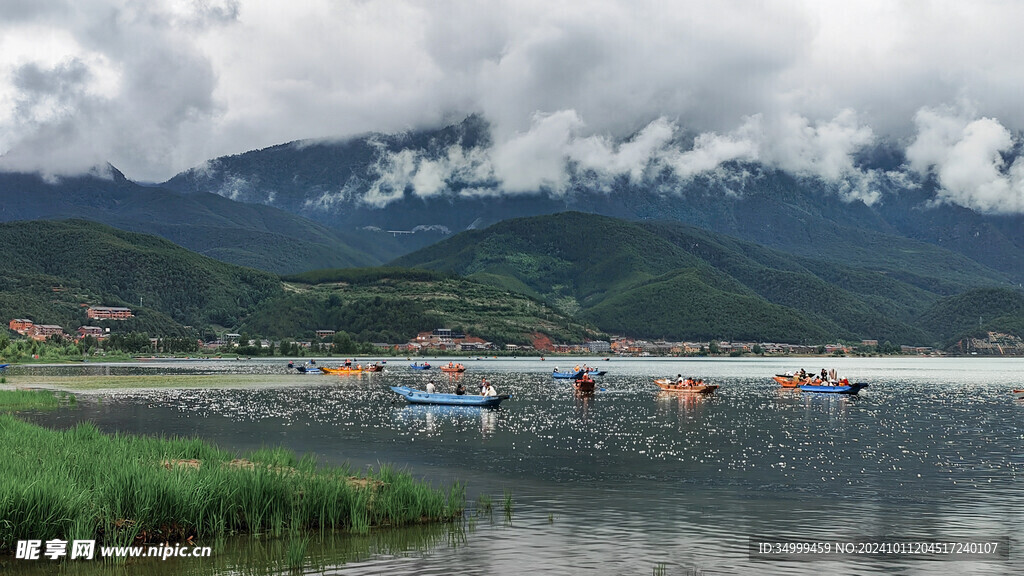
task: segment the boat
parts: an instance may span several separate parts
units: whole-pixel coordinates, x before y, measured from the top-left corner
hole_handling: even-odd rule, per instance
[[[830,393],[856,395],[862,389],[868,387],[867,383],[848,383],[839,385],[803,384],[799,385],[800,391],[809,392]]]
[[[293,366],[299,373],[308,374],[321,374],[325,373],[319,368],[314,366],[307,366],[304,365],[300,366]]]
[[[10,364],[0,364],[0,370],[6,369]]]
[[[557,371],[553,371],[552,374],[553,378],[560,379],[579,379],[585,372],[582,370],[578,371],[566,372]]]
[[[583,376],[573,381],[573,386],[576,391],[581,392],[593,392],[596,387],[596,382],[585,373]]]
[[[773,375],[773,380],[779,384],[784,388],[796,388],[803,384],[811,379],[803,380],[796,376],[782,374]]]
[[[1024,399],[1024,389],[1016,389],[1012,391],[1016,396],[1019,399]],[[3,366],[0,366],[1,369],[7,365]]]
[[[589,375],[594,376],[602,376],[604,375],[608,372],[604,370],[599,370],[595,368],[587,368],[586,371]]]
[[[685,393],[704,394],[714,392],[720,385],[708,384],[694,385],[688,386],[679,384],[670,379],[656,379],[654,382],[663,390],[667,391]]]
[[[391,390],[412,404],[452,405],[465,406],[498,407],[502,401],[510,399],[509,395],[486,396],[465,394],[464,395],[441,393],[431,393],[406,387],[390,386]]]
[[[320,370],[324,373],[333,375],[356,374],[363,372],[363,368],[355,367],[340,366],[335,368],[321,367]]]
[[[362,371],[369,372],[381,372],[384,370],[384,366],[379,363],[373,363],[375,364],[370,364],[364,367]]]
[[[454,364],[450,363],[447,365],[443,365],[439,368],[444,372],[451,373],[461,373],[466,371],[466,367],[460,363],[461,364]]]
[[[410,365],[410,368],[416,370],[427,370],[431,368],[431,365],[428,363],[421,364],[415,363]]]

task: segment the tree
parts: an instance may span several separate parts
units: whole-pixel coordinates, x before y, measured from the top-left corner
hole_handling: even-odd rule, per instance
[[[353,341],[347,332],[341,331],[336,333],[333,339],[334,351],[341,354],[355,354],[358,350],[358,346]]]
[[[716,354],[720,353],[720,348],[717,342],[713,340],[711,340],[709,344],[709,348],[708,349],[711,354]]]
[[[762,355],[764,354],[764,350],[760,345],[760,344],[755,343],[752,347],[751,351],[753,352],[751,353],[758,355]]]

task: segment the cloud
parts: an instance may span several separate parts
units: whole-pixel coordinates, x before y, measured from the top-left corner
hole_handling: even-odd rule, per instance
[[[0,35],[0,168],[72,174],[108,160],[138,180],[162,180],[210,158],[308,138],[343,138],[374,131],[390,133],[441,126],[476,112],[492,125],[492,147],[463,146],[440,154],[381,159],[369,203],[383,205],[407,192],[423,197],[440,194],[489,195],[497,188],[511,194],[542,190],[557,195],[571,189],[573,175],[588,174],[602,187],[610,177],[639,182],[664,169],[684,178],[713,173],[727,162],[755,162],[834,183],[843,196],[872,198],[871,186],[882,176],[865,173],[853,162],[857,151],[881,140],[917,142],[921,128],[917,113],[966,100],[978,110],[972,121],[989,118],[1013,134],[1024,129],[1024,109],[1018,104],[1024,69],[1019,64],[1019,22],[1024,20],[1024,4],[991,0],[958,3],[777,1],[768,3],[577,0],[554,4],[540,0],[428,1],[309,0],[305,2],[210,0],[44,0],[4,2]],[[1005,143],[991,126],[978,126],[970,135],[944,140],[926,136],[915,153],[940,179],[946,166],[946,200],[997,210],[1012,209],[1015,167],[983,162],[952,170],[956,158],[988,158]],[[924,159],[927,141],[947,151],[941,161]],[[343,192],[322,192],[328,204]]]
[[[238,12],[235,2],[119,2],[115,0],[87,0],[71,4],[41,3],[36,7],[14,6],[13,17],[0,24],[0,137],[0,169],[44,172],[57,175],[81,173],[109,161],[126,168],[130,177],[147,179],[166,175],[169,167],[201,159],[191,155],[194,146],[209,139],[209,128],[220,110],[212,95],[217,78],[210,59],[193,45],[196,37],[231,21]]]
[[[1010,132],[998,121],[989,117],[975,118],[973,110],[962,108],[958,110],[948,108],[922,108],[915,117],[918,133],[906,152],[909,168],[924,176],[934,173],[941,188],[937,199],[987,213],[1024,213],[1024,159],[1018,157],[1008,167],[1003,155],[1012,151],[1015,144]]]

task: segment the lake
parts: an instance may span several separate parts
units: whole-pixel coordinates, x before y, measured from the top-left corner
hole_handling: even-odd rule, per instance
[[[432,378],[444,392],[454,384],[448,374],[409,370],[407,361],[388,360],[388,372],[338,377],[287,374],[286,361],[167,361],[109,366],[18,367],[7,375],[15,384],[19,375],[130,374],[223,374],[225,387],[80,392],[77,408],[27,415],[32,421],[59,428],[90,419],[106,431],[198,436],[239,452],[275,444],[314,454],[323,462],[348,462],[357,467],[391,463],[435,484],[465,483],[469,507],[462,527],[385,531],[365,537],[335,537],[312,546],[313,572],[356,574],[622,574],[1007,574],[1024,572],[1017,531],[1024,523],[1024,405],[1009,392],[1022,386],[1023,359],[852,358],[586,359],[604,371],[594,395],[580,396],[549,374],[555,366],[567,369],[584,359],[460,359],[469,369],[461,378],[471,390],[482,376],[512,398],[497,409],[408,406],[388,389],[389,384],[422,387]],[[751,541],[998,541],[1009,548],[1008,556],[939,560],[942,555],[750,556]],[[275,573],[273,543],[220,542],[211,561],[147,561],[134,567],[138,573]],[[817,373],[824,366],[870,386],[855,397],[781,390],[770,376],[802,367]],[[658,391],[653,377],[696,376],[721,386],[712,396],[696,397]],[[260,384],[229,385],[240,374],[260,376]],[[475,511],[479,495],[492,497],[493,512]],[[107,568],[78,563],[80,573],[99,573]],[[13,567],[25,574],[44,567],[21,562]],[[511,494],[512,514],[504,512],[504,494]]]

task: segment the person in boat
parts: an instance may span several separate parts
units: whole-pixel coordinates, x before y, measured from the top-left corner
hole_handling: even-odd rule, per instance
[[[486,397],[490,397],[497,396],[497,392],[491,384],[485,380],[484,383],[484,387],[482,390],[481,395]]]
[[[463,383],[459,382],[456,389],[455,393],[458,395],[465,395],[466,393],[466,389]]]
[[[574,369],[574,371],[578,373],[581,369],[580,365],[576,365]]]
[[[676,383],[677,387],[681,387],[684,385],[685,379],[680,375],[682,374],[677,374]]]
[[[486,379],[487,378],[482,378],[480,385],[481,394],[483,394],[486,389],[489,385],[489,384]]]
[[[436,388],[434,383],[433,381],[429,381],[426,386],[426,392],[429,393],[435,393]]]
[[[822,381],[827,381],[829,378],[827,370],[823,367],[822,369],[819,376]]]

